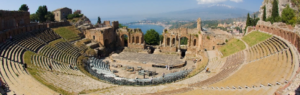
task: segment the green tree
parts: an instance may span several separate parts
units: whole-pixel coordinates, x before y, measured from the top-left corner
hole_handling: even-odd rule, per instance
[[[277,0],[274,0],[272,4],[272,12],[271,17],[266,20],[272,22],[270,23],[276,22],[280,22],[281,20],[281,19],[279,15],[278,2]]]
[[[20,8],[19,7],[19,11],[27,11],[27,13],[29,9],[27,5],[26,4],[22,4]]]
[[[48,12],[47,7],[48,6],[43,5],[45,6],[39,6],[38,10],[36,12],[37,18],[38,16],[38,21],[41,22],[45,22],[46,20],[45,16],[46,16]]]
[[[47,14],[45,16],[46,21],[54,21],[54,14],[51,12],[47,12]]]
[[[259,20],[259,17],[258,19],[254,13],[253,19],[252,17],[251,20],[252,25],[250,26],[256,26],[256,25]]]
[[[250,26],[251,24],[251,19],[249,13],[247,15],[246,26]]]
[[[279,12],[278,5],[278,1],[276,0],[274,0],[272,6],[272,15],[271,15],[274,20],[275,18],[279,17],[279,13],[278,10]]]
[[[187,45],[187,43],[188,39],[185,37],[181,38],[180,39],[180,44],[183,45]]]
[[[74,15],[72,14],[70,14],[66,17],[69,19],[73,19],[74,17]]]
[[[292,25],[296,23],[296,17],[293,9],[290,8],[289,5],[284,9],[283,9],[281,17],[282,18],[282,22]]]
[[[151,30],[147,30],[147,31],[144,38],[145,42],[150,45],[158,45],[159,43],[159,39],[160,41],[159,37],[159,33],[154,30],[155,29],[149,29]]]
[[[264,6],[263,9],[263,21],[266,21],[266,6]]]
[[[161,40],[163,43],[163,35],[159,35],[160,42]]]
[[[101,23],[101,18],[99,16],[98,19],[97,23],[101,24],[99,23]]]
[[[31,14],[30,17],[30,21],[33,22],[38,22],[38,18],[36,14]]]
[[[119,28],[127,27],[129,27],[122,24],[119,24]]]

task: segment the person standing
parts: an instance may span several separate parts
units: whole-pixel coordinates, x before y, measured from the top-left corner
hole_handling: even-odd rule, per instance
[[[52,66],[53,65],[49,64],[49,68],[51,71],[52,73]]]

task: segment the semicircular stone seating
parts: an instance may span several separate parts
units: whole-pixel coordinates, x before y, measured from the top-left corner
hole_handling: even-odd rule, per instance
[[[267,40],[253,46],[246,50],[245,51],[247,55],[246,61],[247,62],[242,65],[240,69],[237,70],[226,78],[221,79],[223,80],[218,80],[217,82],[211,83],[208,81],[202,81],[207,84],[210,83],[210,85],[205,85],[209,88],[216,89],[224,88],[223,89],[229,88],[227,89],[239,89],[263,87],[267,87],[269,86],[271,87],[269,88],[261,88],[258,92],[271,94],[276,91],[280,85],[281,84],[285,84],[291,77],[293,73],[295,67],[294,66],[295,62],[294,59],[295,59],[292,51],[286,43],[280,39],[276,37],[272,37]],[[204,87],[203,83],[199,85]],[[232,92],[228,91],[231,93],[239,93],[237,92]],[[221,71],[219,74],[224,72]],[[216,77],[219,76],[218,74]],[[211,78],[208,79],[211,80]],[[212,77],[213,78],[216,76]],[[210,92],[212,91],[207,91]],[[218,92],[213,92],[216,93]]]
[[[27,32],[22,34],[14,36],[13,35],[13,40],[9,40],[9,39],[4,43],[0,43],[0,77],[2,81],[6,84],[6,89],[4,89],[0,88],[0,91],[3,95],[6,91],[7,94],[26,94],[30,95],[35,94],[53,94],[57,93],[44,86],[40,86],[43,85],[37,81],[30,75],[28,71],[24,70],[23,66],[24,62],[23,57],[25,51],[28,50],[35,52],[36,52],[47,43],[44,41],[31,34],[31,32]],[[37,30],[41,32],[36,33],[39,35],[39,33],[43,34],[45,37],[48,34],[44,34],[44,30]],[[47,37],[43,40],[48,40],[50,41]],[[55,37],[51,40],[56,39]]]
[[[226,58],[227,59],[225,63],[222,67],[220,72],[213,76],[203,81],[194,84],[190,84],[189,87],[206,87],[206,89],[197,89],[190,91],[182,94],[192,94],[199,93],[211,95],[254,95],[259,94],[263,95],[272,94],[281,86],[286,83],[290,80],[295,68],[295,60],[293,51],[284,41],[279,38],[273,36],[265,41],[259,43],[243,51],[241,51]]]

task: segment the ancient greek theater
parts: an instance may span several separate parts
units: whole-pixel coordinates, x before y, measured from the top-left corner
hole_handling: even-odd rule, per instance
[[[239,32],[229,31],[229,32],[218,29],[210,29],[206,30],[202,27],[207,27],[206,20],[200,17],[194,18],[192,28],[185,26],[190,24],[185,24],[178,28],[173,28],[160,30],[161,34],[148,36],[148,33],[143,33],[142,29],[125,27],[118,21],[101,21],[99,16],[98,22],[95,25],[91,23],[90,19],[78,10],[71,9],[67,7],[59,8],[52,11],[45,11],[48,7],[40,6],[37,12],[32,15],[25,7],[25,12],[21,7],[19,11],[9,10],[0,10],[0,95],[300,95],[300,54],[300,25],[294,24],[289,24],[289,22],[274,22],[261,19],[257,19],[256,25],[249,25]],[[155,44],[150,44],[149,39],[155,36]],[[266,8],[267,3],[264,2],[261,11]],[[263,18],[263,12],[260,12],[259,18]],[[41,14],[35,20],[33,16]],[[271,9],[268,5],[266,9]],[[267,16],[271,16],[269,11]],[[283,1],[279,0],[281,5]],[[225,26],[220,24],[217,26]]]

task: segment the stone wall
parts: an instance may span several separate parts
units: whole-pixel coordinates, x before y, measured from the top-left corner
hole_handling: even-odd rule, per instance
[[[18,27],[25,26],[30,24],[30,17],[29,12],[17,11],[8,11],[0,10],[0,31],[7,30],[5,29],[10,29]]]
[[[192,56],[194,56],[193,57],[197,55],[197,52],[199,52],[201,47],[203,43],[202,42],[201,25],[201,21],[200,17],[197,21],[197,28],[193,29],[186,28],[170,29],[164,29],[162,34],[164,37],[163,36],[163,40],[161,43],[160,50],[163,52],[176,52],[181,49],[186,49],[187,51],[192,53],[186,55],[187,57]],[[180,42],[181,38],[188,38],[186,48],[182,48]]]
[[[127,47],[130,48],[144,49],[145,48],[144,37],[143,33],[142,33],[141,29],[129,29],[125,27],[123,28],[121,28],[117,30],[117,33],[119,37],[119,41],[118,45],[121,47],[126,47],[125,45],[126,44],[124,40],[125,40],[125,36],[127,36],[127,45],[128,45]]]
[[[0,32],[0,42],[3,42],[11,36],[13,37],[13,36],[27,32],[29,32],[35,30],[50,28],[64,26],[69,25],[69,23],[67,22],[55,22],[51,23],[33,23],[29,25],[23,26],[19,26],[14,28],[8,29],[1,31]]]

